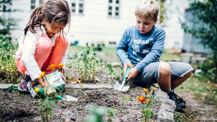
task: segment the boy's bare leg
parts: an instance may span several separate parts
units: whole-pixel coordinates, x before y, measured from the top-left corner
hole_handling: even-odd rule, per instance
[[[171,88],[171,69],[168,63],[164,62],[160,62],[159,67],[159,72],[160,76],[159,77],[158,83],[162,91],[163,90],[164,92],[168,92]]]
[[[172,81],[171,86],[172,89],[174,89],[181,84],[188,78],[191,76],[192,72],[193,71],[190,71],[182,77],[176,79]]]

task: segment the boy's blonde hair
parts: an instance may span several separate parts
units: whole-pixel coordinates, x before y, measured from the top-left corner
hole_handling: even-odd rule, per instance
[[[149,18],[155,21],[157,21],[158,13],[159,9],[159,5],[157,1],[155,0],[141,0],[137,6],[135,11],[135,15],[138,16],[145,18]]]

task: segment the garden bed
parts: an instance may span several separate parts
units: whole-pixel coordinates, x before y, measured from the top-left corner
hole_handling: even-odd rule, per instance
[[[68,88],[63,92],[63,96],[68,95],[78,98],[78,102],[73,102],[59,101],[53,108],[53,112],[51,119],[53,121],[72,121],[83,122],[85,117],[88,115],[88,111],[85,107],[90,104],[94,104],[98,106],[104,106],[108,108],[113,108],[115,111],[115,115],[111,118],[114,122],[118,121],[129,122],[141,121],[142,117],[141,111],[142,109],[142,105],[137,99],[138,96],[145,96],[142,88],[137,87],[132,89],[127,93],[121,93],[112,89],[76,89]],[[0,90],[0,117],[0,121],[18,120],[25,121],[40,121],[41,117],[39,109],[40,109],[40,99],[36,98],[34,99],[27,93],[21,93],[15,90],[10,91],[6,90]],[[156,100],[152,107],[154,112],[154,116],[151,120],[157,120],[157,114],[159,110],[160,106],[160,102]]]

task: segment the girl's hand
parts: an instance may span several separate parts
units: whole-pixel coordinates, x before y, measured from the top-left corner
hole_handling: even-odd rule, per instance
[[[47,78],[41,77],[43,78],[39,78],[37,79],[39,83],[42,87],[47,95],[51,95],[52,94],[56,95],[56,90],[51,87],[46,79]]]
[[[56,96],[56,90],[54,89],[49,85],[47,86],[46,87],[45,85],[44,90],[47,95]]]
[[[126,77],[127,77],[127,81],[134,78],[138,75],[138,70],[135,68],[131,68],[131,69],[128,73]]]
[[[63,68],[59,68],[58,70],[61,74],[61,76],[64,81],[65,83],[66,81],[66,77],[64,76],[65,70]]]
[[[61,76],[64,81],[65,82],[66,82],[66,78],[63,74],[62,72],[61,75]]]

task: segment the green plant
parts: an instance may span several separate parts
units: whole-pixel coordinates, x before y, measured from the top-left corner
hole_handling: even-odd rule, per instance
[[[138,101],[142,103],[142,113],[143,121],[145,122],[149,122],[149,119],[153,117],[154,113],[152,109],[151,110],[151,106],[154,106],[154,100],[155,92],[156,88],[152,88],[154,89],[150,92],[149,93],[149,89],[144,88],[145,96],[146,97],[140,96],[142,97],[137,97]]]
[[[206,62],[202,62],[198,65],[198,69],[201,69],[201,72],[193,75],[195,76],[199,79],[202,79],[206,81],[211,81],[215,83],[217,83],[217,81],[213,78],[215,78],[215,73],[216,67],[214,65],[213,60],[207,60]]]
[[[16,67],[14,55],[16,51],[15,50],[17,49],[17,45],[12,43],[12,42],[8,40],[5,36],[1,35],[0,36],[0,63],[1,61],[0,66],[0,80],[5,82],[7,83],[11,83],[11,81],[15,81],[16,83],[17,79],[20,79],[21,74],[18,72]]]
[[[96,81],[96,73],[101,70],[108,69],[107,71],[109,72],[109,77],[110,75],[112,79],[115,75],[113,68],[111,64],[107,64],[107,62],[102,60],[103,59],[99,58],[95,50],[94,50],[90,47],[87,44],[85,49],[79,53],[76,52],[73,57],[72,59],[73,61],[69,63],[68,62],[68,67],[72,68],[76,73],[74,74],[78,73],[80,78],[75,78],[78,79],[83,79],[85,81]],[[74,76],[77,77],[79,76]]]
[[[93,49],[93,52],[90,47],[87,44],[87,48],[80,53],[80,55],[77,54],[77,52],[74,56],[74,59],[73,64],[76,71],[77,72],[79,73],[80,77],[84,79],[85,80],[90,80],[95,81],[96,69],[100,64],[101,62],[102,64],[102,59],[97,58],[96,53]]]
[[[89,113],[85,118],[85,122],[106,122],[104,121],[108,122],[112,122],[112,117],[115,115],[116,111],[115,109],[111,108],[101,107],[94,105],[91,104],[87,106],[88,111],[89,109]],[[107,115],[107,119],[105,119],[105,115]]]
[[[52,112],[53,108],[57,103],[57,99],[53,97],[48,97],[50,96],[45,95],[44,99],[41,99],[40,102],[40,114],[43,121],[43,122],[47,122],[51,121]]]
[[[111,78],[112,81],[115,76],[116,78],[116,74],[115,73],[112,65],[107,63],[107,61],[104,61],[104,66],[108,69],[110,78]]]
[[[107,113],[108,117],[107,122],[112,122],[112,116],[113,118],[116,112],[116,110],[112,108],[108,108],[107,111]]]
[[[217,7],[217,1],[215,0],[204,0],[206,1],[195,0],[190,6],[189,11],[192,11],[192,15],[194,19],[195,20],[190,20],[197,26],[188,25],[184,23],[183,22],[182,26],[185,32],[190,33],[192,36],[197,38],[200,39],[200,43],[206,47],[210,48],[212,50],[213,54],[212,58],[214,66],[213,73],[213,80],[211,81],[216,82],[217,80],[217,45],[216,47],[217,39],[217,29],[216,31],[217,25],[217,13],[216,15]]]
[[[1,29],[0,30],[0,34],[4,35],[8,38],[11,39],[10,32],[11,30],[15,29],[16,23],[15,19],[11,18],[6,18],[9,16],[7,14],[11,15],[9,14],[12,12],[17,10],[10,9],[13,7],[11,7],[12,3],[12,0],[0,0],[0,6],[3,6],[1,7],[0,8],[0,12],[1,12],[5,13],[1,15],[0,18],[0,25]],[[7,16],[5,16],[6,14]]]
[[[159,10],[159,22],[161,26],[165,27],[166,25],[167,20],[169,19],[168,14],[168,9],[171,3],[167,4],[166,1],[167,0],[158,0],[159,2],[160,9]]]
[[[104,121],[103,117],[106,113],[106,108],[104,107],[98,107],[94,105],[88,105],[87,108],[89,110],[89,114],[85,117],[85,122],[105,122],[105,119]]]

